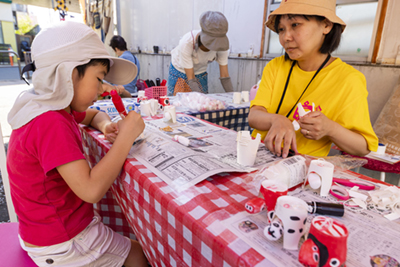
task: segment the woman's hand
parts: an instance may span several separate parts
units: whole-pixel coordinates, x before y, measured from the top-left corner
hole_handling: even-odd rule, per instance
[[[274,154],[278,156],[282,155],[283,159],[287,157],[290,148],[297,153],[296,134],[293,126],[290,120],[283,116],[279,116],[274,119],[270,128],[264,140],[265,146]],[[283,144],[283,150],[282,147],[282,142]]]
[[[306,138],[314,140],[319,140],[324,137],[329,136],[332,131],[335,124],[334,122],[325,116],[322,112],[318,111],[314,111],[307,114],[301,118],[298,122],[301,128],[301,132]]]
[[[111,92],[112,90],[116,90],[119,95],[122,95],[120,94],[124,93],[125,89],[123,85],[112,85],[107,83],[103,83],[102,87],[105,92]]]

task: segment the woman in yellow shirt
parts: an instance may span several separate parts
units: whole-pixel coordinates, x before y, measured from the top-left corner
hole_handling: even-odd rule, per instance
[[[362,156],[377,149],[378,140],[372,128],[369,116],[366,83],[364,75],[339,59],[330,55],[339,45],[342,32],[346,25],[335,13],[336,0],[286,0],[270,15],[266,24],[270,29],[278,33],[280,42],[285,50],[285,55],[270,61],[264,69],[262,79],[256,97],[251,103],[251,108],[249,116],[249,125],[254,128],[253,135],[260,133],[267,148],[276,155],[286,157],[290,148],[298,153],[319,156],[326,156],[329,152],[332,142],[348,153]],[[309,113],[300,118],[298,103]],[[297,120],[301,129],[295,132],[292,120]]]

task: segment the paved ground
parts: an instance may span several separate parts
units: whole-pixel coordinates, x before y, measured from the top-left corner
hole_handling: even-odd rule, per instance
[[[11,132],[11,128],[7,121],[7,115],[13,104],[18,95],[24,90],[29,88],[25,82],[19,79],[19,72],[17,67],[8,68],[1,65],[0,70],[0,122],[4,139],[3,140],[7,149],[9,139]],[[7,222],[9,218],[5,199],[4,190],[1,177],[1,171],[0,173],[0,222]]]
[[[0,81],[3,80],[15,80],[19,79],[20,75],[19,74],[18,65],[13,67],[9,66],[0,65]],[[22,68],[24,66],[21,66],[21,70]]]

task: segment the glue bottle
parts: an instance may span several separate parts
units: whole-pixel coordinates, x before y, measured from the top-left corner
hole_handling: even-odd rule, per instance
[[[128,114],[126,110],[122,100],[120,96],[119,95],[116,90],[111,90],[110,95],[111,93],[112,101],[114,105],[121,117],[122,118],[126,117]]]
[[[297,155],[295,156],[286,158],[280,161],[275,164],[268,167],[262,174],[269,180],[278,180],[286,184],[289,189],[295,186],[304,182],[307,173],[306,160],[303,156]]]

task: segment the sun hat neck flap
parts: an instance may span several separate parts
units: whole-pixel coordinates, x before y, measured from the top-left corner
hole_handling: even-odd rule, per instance
[[[270,14],[266,22],[266,26],[272,30],[272,31],[276,32],[274,25],[275,21],[277,15],[293,14],[302,15],[314,15],[321,16],[326,18],[331,22],[340,24],[343,32],[346,26],[345,22],[336,15],[336,0],[283,0],[278,8]]]
[[[228,22],[225,16],[221,12],[213,11],[205,11],[200,17],[200,21],[201,31],[199,34],[201,42],[206,48],[212,51],[225,51],[229,49],[229,40],[226,35],[228,28]]]
[[[73,98],[74,92],[72,77],[72,72],[77,66],[86,64],[92,59],[110,59],[110,70],[107,74],[104,79],[110,82],[118,84],[126,84],[132,81],[136,77],[137,71],[137,67],[132,62],[114,57],[110,56],[104,46],[100,39],[94,31],[83,23],[73,22],[62,22],[49,28],[44,29],[37,35],[32,44],[32,59],[35,63],[36,69],[33,73],[32,78],[32,87],[28,90],[21,93],[17,98],[11,110],[8,115],[8,121],[13,129],[18,129],[36,117],[48,111],[64,109],[69,106]]]

